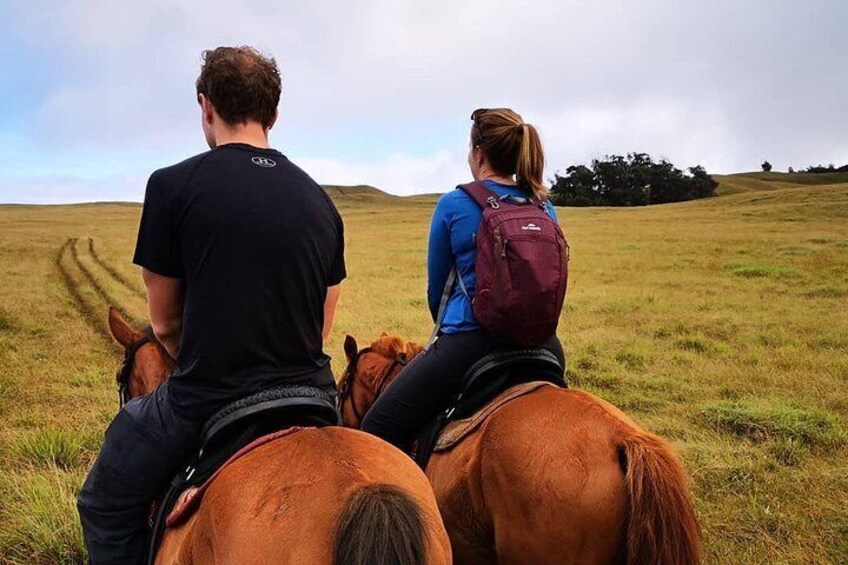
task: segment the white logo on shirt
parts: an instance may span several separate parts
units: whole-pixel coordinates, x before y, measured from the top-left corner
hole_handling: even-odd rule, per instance
[[[521,229],[525,231],[542,231],[542,228],[532,223],[529,224],[524,226],[523,225]]]
[[[269,158],[260,156],[254,156],[251,160],[253,164],[263,167],[270,168],[276,166],[276,162]]]

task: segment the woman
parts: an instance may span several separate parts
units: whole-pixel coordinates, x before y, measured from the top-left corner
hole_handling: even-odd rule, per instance
[[[417,437],[459,391],[464,375],[474,363],[500,346],[477,321],[471,306],[476,284],[475,262],[477,253],[475,236],[482,220],[482,209],[464,190],[453,190],[439,200],[432,218],[428,254],[428,299],[430,312],[438,325],[438,339],[406,367],[369,410],[361,428],[408,452]],[[473,178],[502,197],[525,198],[533,195],[544,201],[547,213],[556,221],[555,209],[547,200],[547,190],[542,181],[544,157],[540,138],[535,128],[510,109],[479,109],[473,113],[468,162]],[[438,317],[442,295],[451,272],[455,266],[458,282],[451,291],[440,321]],[[564,363],[563,349],[554,335],[545,345]]]

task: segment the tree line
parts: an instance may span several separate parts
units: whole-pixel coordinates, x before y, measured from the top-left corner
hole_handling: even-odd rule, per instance
[[[819,174],[824,173],[833,173],[848,172],[848,164],[838,167],[833,164],[829,164],[828,166],[818,165],[814,166],[810,166],[803,170],[801,170],[796,172],[803,173]],[[790,166],[789,171],[790,173],[795,172]]]
[[[646,153],[629,153],[625,156],[608,154],[604,159],[594,159],[589,166],[577,165],[568,167],[563,175],[557,173],[551,184],[551,200],[556,206],[640,206],[685,201],[713,196],[718,185],[702,166],[689,167],[685,172],[664,159],[655,161]]]
[[[797,172],[802,174],[807,173],[813,174],[834,173],[848,172],[848,164],[838,167],[831,163],[827,166],[821,165],[809,166],[805,169],[796,171],[793,167],[788,167],[788,173],[793,174]],[[768,161],[764,161],[761,165],[762,172],[772,172],[772,166]]]

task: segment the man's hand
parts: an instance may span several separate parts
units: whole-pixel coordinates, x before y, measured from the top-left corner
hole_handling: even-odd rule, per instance
[[[179,279],[163,276],[143,268],[142,273],[147,292],[148,311],[154,334],[167,351],[174,359],[178,357],[182,326],[183,294],[182,281]]]
[[[326,342],[330,335],[335,315],[340,293],[340,285],[328,287],[325,301],[324,310],[323,342]]]

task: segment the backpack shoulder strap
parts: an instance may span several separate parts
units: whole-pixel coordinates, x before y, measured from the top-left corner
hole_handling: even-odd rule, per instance
[[[436,340],[444,318],[448,301],[452,293],[453,287],[458,277],[456,266],[454,265],[452,268],[446,281],[436,318],[434,327],[426,345],[425,350],[430,348]]]
[[[486,187],[484,183],[480,181],[473,182],[457,186],[457,188],[462,190],[468,194],[480,207],[484,209],[488,206],[494,209],[500,208],[499,198],[498,194]]]

